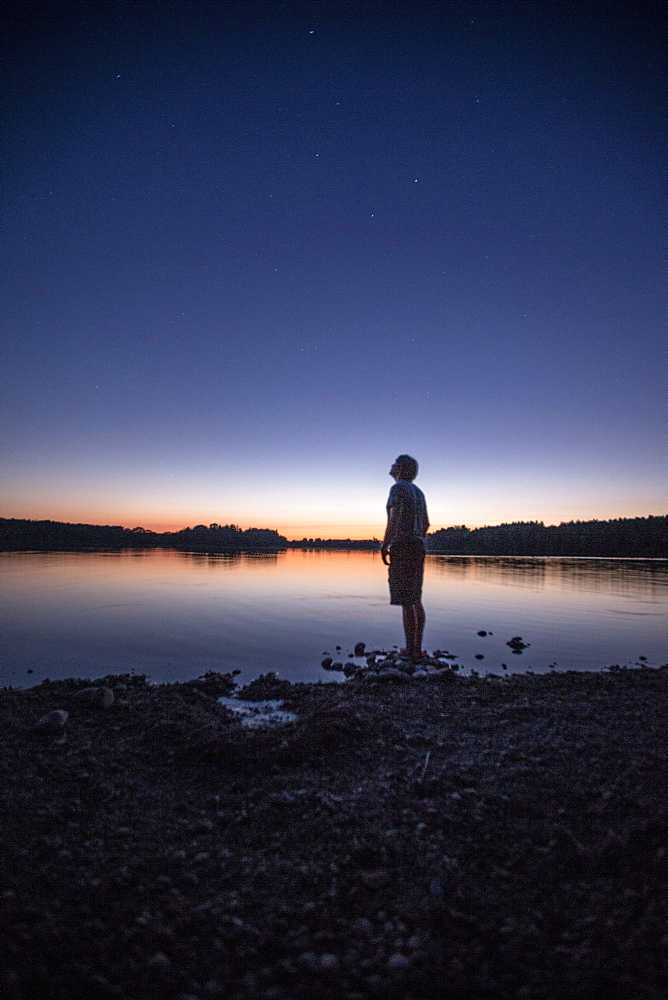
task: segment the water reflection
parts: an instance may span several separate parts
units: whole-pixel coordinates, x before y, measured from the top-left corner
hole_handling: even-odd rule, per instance
[[[176,680],[196,676],[204,671],[240,669],[245,680],[272,669],[294,680],[333,680],[318,667],[323,654],[343,646],[338,660],[362,640],[370,648],[389,648],[402,641],[401,613],[388,605],[386,570],[377,551],[300,551],[211,555],[160,550],[105,553],[0,553],[3,597],[2,619],[3,649],[1,684],[23,684],[47,677],[92,676],[135,670],[158,680]],[[561,669],[593,669],[608,664],[633,664],[643,654],[654,666],[667,659],[663,624],[668,592],[668,565],[665,561],[447,556],[429,555],[426,566],[424,600],[427,613],[426,647],[451,650],[465,669],[488,670],[547,670],[555,661]],[[512,656],[506,643],[518,634],[531,644],[520,656]]]
[[[241,564],[261,565],[274,564],[286,553],[266,552],[248,552],[214,553],[179,552],[175,554],[180,559],[197,563],[205,563],[214,568],[233,568]]]
[[[427,560],[435,573],[450,577],[483,579],[487,582],[496,581],[520,587],[552,587],[557,589],[606,591],[632,594],[638,596],[642,593],[659,597],[668,593],[668,563],[664,560],[641,560],[563,557],[465,557],[430,555]]]

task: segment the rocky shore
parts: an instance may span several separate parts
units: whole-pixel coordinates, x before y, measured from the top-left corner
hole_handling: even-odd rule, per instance
[[[665,705],[668,668],[464,678],[445,668],[384,676],[379,669],[343,683],[300,685],[265,676],[238,692],[245,701],[279,699],[296,720],[276,728],[247,728],[220,698],[234,693],[234,677],[213,673],[189,684],[153,685],[134,675],[47,683],[25,690],[0,690],[2,858],[0,898],[0,988],[5,1000],[286,1000],[390,998],[394,1000],[583,1000],[660,1000],[668,991],[665,957],[668,940],[666,877],[668,754]]]

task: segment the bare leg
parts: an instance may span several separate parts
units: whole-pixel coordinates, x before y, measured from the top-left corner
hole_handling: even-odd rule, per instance
[[[403,606],[403,620],[406,643],[406,655],[412,659],[419,659],[423,657],[422,644],[423,634],[425,622],[425,614],[422,602],[415,603],[417,604]]]

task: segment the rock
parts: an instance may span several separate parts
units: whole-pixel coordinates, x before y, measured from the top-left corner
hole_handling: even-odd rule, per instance
[[[61,732],[67,721],[69,714],[66,710],[56,709],[47,713],[39,719],[34,728],[36,732],[43,734],[56,734]]]
[[[203,833],[207,832],[211,832],[215,827],[213,821],[206,818],[202,818],[194,825],[194,832]]]
[[[354,648],[354,656],[365,656],[365,642],[358,642]]]
[[[520,653],[531,644],[523,642],[522,636],[515,636],[505,644],[510,647],[513,653]]]
[[[307,951],[298,956],[297,963],[306,968],[316,970],[319,966],[319,956],[311,951]]]
[[[324,669],[332,669],[333,659],[331,656],[326,656],[321,662],[321,667]]]
[[[402,971],[408,969],[410,965],[410,961],[407,956],[406,956],[398,952],[390,956],[387,963],[388,969],[395,971]]]
[[[373,925],[367,918],[359,917],[354,920],[351,925],[351,930],[355,935],[359,935],[365,937],[371,937],[373,934]]]
[[[146,963],[149,968],[159,971],[167,971],[171,966],[171,962],[167,955],[162,952],[157,952],[151,956]]]
[[[73,696],[77,702],[105,709],[111,707],[114,703],[114,693],[110,688],[103,686],[95,686],[81,689]]]
[[[339,960],[337,955],[330,953],[325,953],[320,956],[319,963],[320,970],[331,972],[336,970],[339,964]]]
[[[407,674],[402,670],[393,667],[389,667],[379,672],[373,679],[389,682],[405,681],[409,679]]]

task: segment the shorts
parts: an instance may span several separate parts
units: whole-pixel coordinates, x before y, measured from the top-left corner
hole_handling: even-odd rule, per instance
[[[425,551],[423,539],[413,538],[396,542],[391,545],[389,573],[390,604],[404,606],[419,603],[421,599],[424,568]]]

